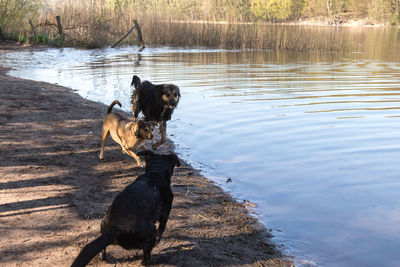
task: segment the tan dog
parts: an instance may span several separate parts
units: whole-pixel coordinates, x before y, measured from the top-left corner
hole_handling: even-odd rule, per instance
[[[102,159],[103,157],[104,145],[108,135],[111,135],[112,139],[116,142],[121,145],[123,152],[129,155],[134,158],[137,162],[138,166],[141,166],[141,162],[139,157],[132,151],[139,148],[144,145],[144,144],[147,139],[152,139],[153,137],[154,124],[152,122],[148,122],[141,120],[137,122],[133,122],[122,117],[120,114],[111,112],[114,105],[117,104],[121,106],[120,102],[118,100],[114,100],[108,108],[106,117],[104,119],[102,131],[102,143],[99,158]]]

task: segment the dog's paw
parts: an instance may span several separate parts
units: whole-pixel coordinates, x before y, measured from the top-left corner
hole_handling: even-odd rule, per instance
[[[150,265],[150,260],[142,260],[141,262],[142,266],[146,266]]]
[[[141,168],[144,167],[144,163],[140,161],[138,162],[137,163],[137,167]]]
[[[106,261],[106,255],[103,251],[100,255],[100,260],[102,261]]]

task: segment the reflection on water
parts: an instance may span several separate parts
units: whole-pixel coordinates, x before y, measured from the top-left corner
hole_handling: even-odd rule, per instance
[[[16,67],[10,74],[37,80],[44,80],[73,88],[85,97],[108,104],[118,98],[129,112],[130,81],[133,73],[156,83],[171,82],[181,86],[182,99],[168,127],[168,132],[177,145],[178,152],[236,196],[258,204],[257,215],[271,229],[276,241],[287,247],[287,252],[296,256],[299,261],[305,260],[323,266],[395,266],[400,260],[398,253],[400,245],[400,183],[399,179],[400,123],[400,62],[397,32],[372,29],[371,35],[388,41],[382,44],[368,35],[356,38],[364,40],[358,53],[347,53],[248,51],[201,50],[156,48],[145,49],[140,55],[134,48],[91,50],[58,49],[1,56],[1,64]],[[224,184],[227,177],[232,177],[232,183]]]

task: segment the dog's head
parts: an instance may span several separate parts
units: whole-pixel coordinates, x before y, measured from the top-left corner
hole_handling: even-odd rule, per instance
[[[158,85],[159,89],[158,92],[160,96],[160,98],[163,102],[164,108],[172,110],[175,109],[178,104],[180,97],[180,92],[179,87],[173,84],[161,84],[163,85]]]
[[[154,124],[153,122],[149,122],[145,121],[143,119],[136,123],[135,124],[133,128],[134,134],[137,138],[146,139],[151,139],[153,138]]]
[[[141,79],[136,75],[134,75],[132,79],[131,86],[134,86],[136,89],[141,83]]]
[[[175,153],[167,154],[156,154],[153,152],[149,150],[145,150],[138,153],[137,154],[138,156],[142,156],[145,158],[146,164],[146,171],[150,171],[153,168],[160,168],[161,166],[165,166],[165,164],[169,164],[167,166],[170,168],[171,174],[175,166],[179,167],[180,165],[180,161],[178,157]]]

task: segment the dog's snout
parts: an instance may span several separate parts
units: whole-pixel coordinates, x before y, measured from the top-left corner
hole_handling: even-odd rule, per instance
[[[171,107],[175,107],[176,106],[176,102],[174,101],[170,101],[169,104]]]
[[[153,138],[153,134],[149,134],[149,139],[152,139]]]

